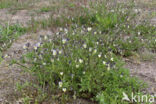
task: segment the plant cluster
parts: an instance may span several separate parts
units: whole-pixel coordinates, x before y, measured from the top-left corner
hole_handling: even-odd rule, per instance
[[[135,78],[130,76],[129,71],[122,66],[124,65],[120,56],[129,56],[143,48],[147,48],[155,51],[155,27],[147,25],[139,24],[134,24],[135,20],[134,18],[136,13],[133,12],[131,6],[114,8],[108,8],[113,5],[107,5],[102,3],[97,5],[91,9],[85,9],[86,14],[78,17],[70,17],[68,18],[70,25],[64,23],[64,26],[68,26],[68,28],[60,28],[58,32],[52,37],[46,35],[40,39],[41,41],[36,44],[33,51],[29,53],[24,56],[22,62],[30,65],[29,71],[37,77],[39,85],[43,88],[44,91],[48,90],[48,93],[55,94],[61,94],[60,98],[61,98],[62,103],[65,103],[66,96],[73,96],[74,99],[78,97],[83,98],[90,99],[98,102],[101,104],[109,103],[107,104],[128,104],[128,102],[122,101],[123,93],[124,92],[129,95],[133,92],[136,93],[141,92],[144,84]],[[63,23],[58,20],[56,23]]]

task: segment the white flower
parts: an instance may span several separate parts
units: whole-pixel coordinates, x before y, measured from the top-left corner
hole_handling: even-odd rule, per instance
[[[54,59],[51,59],[51,62],[54,62]]]
[[[63,83],[61,82],[59,82],[59,87],[62,87]]]
[[[63,31],[62,27],[61,29],[60,27],[60,31]]]
[[[109,72],[110,69],[110,65],[108,65],[107,69]]]
[[[107,62],[103,61],[103,64],[106,65],[106,63]]]
[[[66,92],[66,88],[62,88],[62,91],[65,92]]]
[[[46,65],[46,63],[43,63],[43,65]]]
[[[95,36],[97,33],[98,32],[94,32]]]
[[[68,30],[65,28],[64,30],[67,35],[68,31]]]
[[[114,61],[114,58],[111,58],[111,61]]]
[[[79,65],[76,65],[76,68],[79,68]]]
[[[87,72],[83,71],[83,75],[84,74]]]
[[[68,39],[62,39],[62,43],[65,44],[67,40]]]
[[[128,27],[129,29],[129,24]]]
[[[42,45],[39,43],[37,43],[36,46],[39,47]]]
[[[84,46],[82,47],[87,48],[87,45],[85,44],[82,45]]]
[[[83,63],[83,60],[81,59],[78,60],[80,61],[78,62]]]
[[[100,42],[96,42],[97,46],[99,43]]]
[[[60,72],[60,75],[63,75],[63,72]]]
[[[106,54],[104,57],[107,58]]]
[[[62,54],[62,50],[59,50],[59,54]]]
[[[138,35],[142,34],[140,33],[142,32],[138,32]]]
[[[47,40],[49,38],[46,36],[44,36],[44,40]]]
[[[89,49],[89,52],[93,51],[92,50],[91,46]]]
[[[7,58],[8,56],[8,54],[5,54],[4,58]]]
[[[37,48],[38,47],[34,46],[34,49],[37,50]]]
[[[56,50],[52,50],[54,56],[58,55],[57,54],[57,51]]]
[[[27,49],[27,46],[25,45],[24,44],[23,49]]]
[[[93,29],[90,27],[89,26],[87,30],[90,31]]]
[[[96,48],[93,52],[94,55],[97,51],[97,50]]]
[[[98,56],[100,59],[101,55],[101,54],[99,54]]]

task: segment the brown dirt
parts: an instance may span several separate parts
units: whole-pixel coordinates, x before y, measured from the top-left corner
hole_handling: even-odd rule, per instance
[[[125,67],[129,69],[130,69],[131,75],[137,77],[142,80],[146,82],[144,83],[147,83],[148,84],[147,93],[151,94],[155,94],[156,92],[156,58],[151,61],[142,61],[138,63],[133,63],[133,61],[126,61],[126,63]]]

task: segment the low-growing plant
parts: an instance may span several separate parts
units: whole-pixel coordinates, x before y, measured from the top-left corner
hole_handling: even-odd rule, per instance
[[[105,43],[105,38],[102,38],[106,35],[99,33],[95,34],[91,28],[77,28],[73,30],[73,26],[71,31],[61,29],[59,33],[52,39],[46,35],[43,39],[43,43],[37,43],[34,47],[34,51],[28,54],[23,58],[23,62],[31,64],[30,70],[38,79],[39,85],[41,85],[44,89],[48,88],[48,92],[55,93],[61,93],[62,97],[66,94],[73,95],[73,97],[80,97],[90,99],[101,102],[100,96],[103,96],[100,94],[104,94],[104,103],[121,103],[122,93],[125,92],[129,94],[132,92],[139,92],[142,86],[136,79],[130,77],[128,70],[124,68],[120,58],[115,55],[111,49],[110,51]],[[65,33],[68,35],[60,35]],[[122,103],[125,104],[127,103]]]
[[[19,25],[8,25],[6,26],[0,26],[0,51],[2,52],[3,51],[10,46],[15,39],[17,39],[17,37],[18,37],[24,33],[26,32],[26,28],[24,28]]]

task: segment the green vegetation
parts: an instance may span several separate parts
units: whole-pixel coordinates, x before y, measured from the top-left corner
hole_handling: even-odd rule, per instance
[[[138,93],[142,93],[143,88],[145,87],[143,83],[135,78],[130,76],[129,71],[123,67],[122,57],[132,56],[140,50],[144,48],[150,50],[155,51],[155,46],[156,34],[155,27],[150,25],[141,23],[136,25],[135,18],[136,13],[133,12],[132,4],[120,7],[121,3],[119,6],[106,5],[106,1],[105,3],[96,4],[96,6],[91,6],[91,9],[84,8],[83,11],[84,14],[73,17],[62,17],[54,19],[52,18],[39,22],[35,22],[36,24],[32,29],[36,30],[39,25],[41,25],[41,28],[54,27],[61,27],[59,31],[53,37],[47,36],[41,38],[42,41],[36,44],[33,51],[23,56],[23,59],[20,61],[24,64],[26,63],[31,65],[31,67],[27,68],[29,72],[37,78],[37,88],[42,88],[38,91],[44,96],[37,95],[29,98],[29,101],[39,103],[51,98],[50,94],[59,95],[58,97],[52,97],[55,101],[59,101],[59,103],[66,104],[72,95],[73,99],[80,98],[88,99],[101,104],[119,104],[129,104],[129,102],[123,101],[122,102],[123,92],[129,95],[133,92],[136,94]],[[42,11],[48,11],[47,8]],[[32,86],[36,86],[36,84],[31,84]],[[17,85],[20,87],[20,84]]]
[[[23,66],[36,80],[33,82],[27,82],[23,84],[17,83],[17,87],[18,91],[20,91],[23,98],[23,102],[27,104],[31,103],[38,104],[42,103],[51,99],[59,103],[64,104],[78,98],[86,99],[93,102],[101,104],[128,104],[131,102],[122,101],[123,93],[126,93],[129,97],[133,91],[134,94],[142,94],[142,90],[145,88],[145,84],[141,81],[134,77],[131,77],[128,69],[124,68],[124,63],[122,60],[123,57],[127,57],[132,56],[136,54],[141,50],[147,49],[150,52],[156,52],[156,28],[148,23],[142,23],[136,22],[136,17],[137,13],[134,12],[133,3],[127,4],[114,4],[107,1],[103,2],[97,2],[99,1],[90,3],[89,8],[85,7],[79,7],[78,11],[82,11],[75,13],[74,8],[77,5],[72,3],[67,6],[70,11],[70,13],[60,15],[59,17],[54,18],[53,15],[48,19],[40,21],[36,21],[32,18],[31,24],[28,28],[24,28],[18,25],[14,25],[0,26],[0,56],[2,56],[2,52],[7,49],[11,45],[13,41],[26,32],[31,31],[36,32],[41,29],[51,28],[59,30],[52,36],[47,36],[41,37],[40,41],[35,45],[33,50],[25,55],[21,58],[20,62],[14,60],[11,62]],[[16,1],[1,0],[0,3],[0,8],[7,8],[20,2]],[[39,12],[48,12],[53,9],[51,6],[40,8]],[[145,60],[149,60],[155,55],[151,54],[142,58]],[[24,46],[25,50],[28,46]]]
[[[10,47],[13,41],[26,32],[26,28],[22,28],[21,26],[17,25],[8,25],[6,26],[0,26],[0,55],[2,55],[2,53],[1,52],[5,50],[9,47]]]

